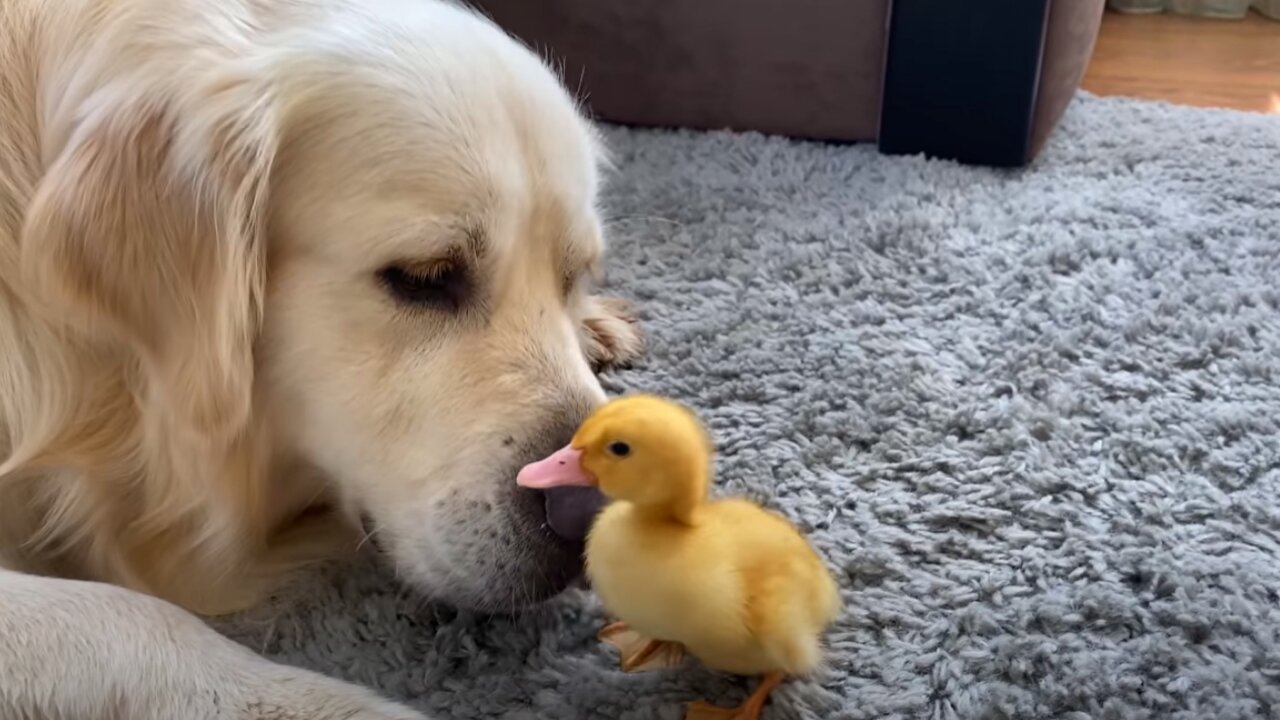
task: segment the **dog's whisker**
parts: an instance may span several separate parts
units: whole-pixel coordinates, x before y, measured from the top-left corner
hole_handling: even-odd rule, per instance
[[[657,216],[635,215],[626,215],[617,217],[604,219],[603,225],[608,228],[625,223],[636,222],[648,222],[663,223],[671,225],[677,228],[685,228],[685,223],[674,219]]]
[[[373,525],[370,521],[371,526],[364,531],[363,536],[356,546],[355,551],[358,552],[362,549],[365,544],[369,542],[372,538],[381,528]],[[396,566],[396,575],[399,576],[399,567],[397,561]]]

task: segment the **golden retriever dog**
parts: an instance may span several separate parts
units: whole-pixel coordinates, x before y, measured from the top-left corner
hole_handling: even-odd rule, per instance
[[[0,3],[0,719],[311,719],[419,717],[362,689],[262,659],[207,629],[196,616],[245,609],[303,565],[349,552],[368,532],[401,578],[426,594],[466,607],[506,612],[559,593],[579,572],[582,529],[594,498],[542,495],[515,487],[515,471],[563,444],[581,419],[605,398],[594,371],[636,356],[641,341],[623,304],[591,293],[604,250],[596,198],[604,151],[573,99],[537,56],[471,11],[439,0],[5,0]]]

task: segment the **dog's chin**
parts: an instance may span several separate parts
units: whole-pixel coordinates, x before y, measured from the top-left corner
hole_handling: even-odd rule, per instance
[[[584,543],[577,540],[567,540],[555,534],[546,518],[546,499],[542,493],[519,488],[511,481],[509,490],[497,502],[471,503],[448,509],[424,523],[419,533],[397,533],[398,541],[385,534],[367,532],[376,522],[363,519],[370,544],[395,567],[398,578],[432,600],[462,609],[489,614],[510,614],[535,606],[560,594],[582,576]]]
[[[418,590],[432,601],[442,603],[451,607],[483,615],[509,616],[529,611],[552,599],[572,585],[579,574],[554,582],[548,582],[543,578],[523,584],[508,577],[493,577],[490,584],[485,585],[472,581],[460,585],[455,579],[427,583]]]
[[[526,555],[515,557],[509,562],[475,563],[469,573],[466,568],[474,558],[460,557],[450,561],[458,565],[457,570],[440,572],[435,568],[413,570],[401,565],[401,579],[408,582],[428,599],[460,609],[486,614],[514,614],[536,606],[557,596],[581,577],[581,544],[574,547],[558,548],[550,554],[539,556]]]

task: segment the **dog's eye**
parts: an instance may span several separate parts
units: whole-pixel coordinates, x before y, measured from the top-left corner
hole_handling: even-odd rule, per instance
[[[621,441],[615,441],[608,446],[608,451],[612,454],[618,457],[625,457],[630,454],[631,450],[630,446],[626,443]]]
[[[446,261],[414,265],[410,264],[397,264],[388,266],[379,271],[378,276],[381,282],[395,299],[401,302],[417,306],[428,306],[451,311],[459,310],[466,301],[470,288],[470,283],[467,273],[461,265]]]

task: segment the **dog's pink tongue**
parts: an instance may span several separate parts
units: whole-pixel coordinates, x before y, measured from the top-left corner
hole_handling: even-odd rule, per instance
[[[540,489],[567,486],[590,486],[596,484],[581,466],[582,451],[566,446],[545,459],[528,464],[519,471],[516,480],[518,485],[529,488]]]

